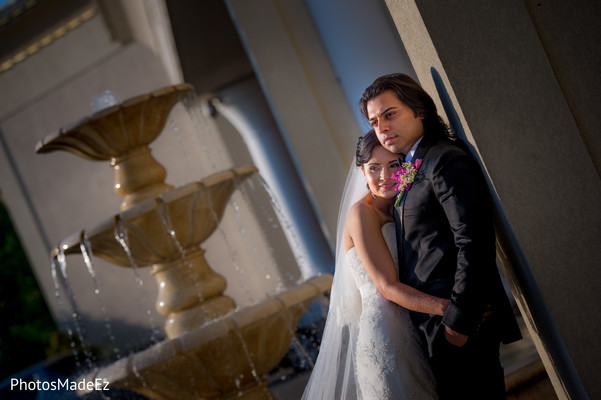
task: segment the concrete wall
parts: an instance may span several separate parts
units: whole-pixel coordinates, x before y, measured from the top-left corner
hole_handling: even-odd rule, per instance
[[[433,75],[440,74],[439,90],[442,85],[447,92],[458,123],[480,157],[492,183],[500,208],[509,256],[513,265],[507,272],[513,283],[513,289],[559,398],[598,398],[601,394],[596,375],[596,365],[601,357],[601,346],[596,337],[601,328],[601,318],[589,308],[601,300],[595,282],[599,281],[598,243],[601,236],[601,211],[596,207],[601,191],[597,162],[599,148],[593,130],[598,129],[599,101],[591,100],[598,85],[599,57],[597,31],[589,15],[598,15],[598,6],[588,1],[577,7],[560,2],[530,2],[510,1],[502,2],[458,1],[437,2],[404,0],[388,0],[387,4],[422,84],[433,96],[438,93]],[[435,96],[442,111],[443,101]]]
[[[584,144],[599,175],[601,175],[601,136],[598,131],[601,124],[601,102],[593,95],[601,91],[601,79],[598,74],[601,63],[601,31],[597,20],[601,14],[601,3],[593,0],[581,1],[576,5],[559,0],[541,2],[532,0],[524,2],[545,53],[580,133]]]

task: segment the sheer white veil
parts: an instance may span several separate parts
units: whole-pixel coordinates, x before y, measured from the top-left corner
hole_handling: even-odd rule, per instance
[[[329,309],[322,338],[319,354],[302,399],[312,400],[355,399],[360,397],[355,380],[355,346],[358,333],[359,320],[361,313],[361,298],[346,261],[344,243],[344,229],[350,207],[368,192],[365,178],[353,159],[347,179],[340,204],[337,229],[335,269],[330,298]]]

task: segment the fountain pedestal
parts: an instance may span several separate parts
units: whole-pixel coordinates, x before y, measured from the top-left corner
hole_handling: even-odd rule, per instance
[[[156,161],[151,154],[151,150],[146,146],[142,146],[130,152],[111,159],[111,165],[114,171],[114,189],[116,193],[124,199],[120,209],[125,210],[142,201],[149,198],[153,198],[169,190],[173,189],[173,186],[165,183],[166,171],[164,167]],[[133,171],[144,171],[144,174],[137,173]]]
[[[236,306],[235,302],[229,297],[222,294],[226,287],[226,281],[222,276],[215,273],[209,266],[204,257],[205,250],[199,249],[193,254],[189,255],[185,258],[162,264],[155,264],[152,268],[151,273],[155,278],[158,284],[157,310],[160,314],[168,317],[165,327],[168,338],[177,337],[209,321],[226,314],[233,310]]]

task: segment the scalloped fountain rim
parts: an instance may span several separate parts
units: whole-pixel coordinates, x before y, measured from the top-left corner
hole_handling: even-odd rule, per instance
[[[166,192],[157,197],[145,200],[128,209],[121,212],[121,213],[105,219],[65,238],[58,246],[51,251],[51,257],[55,257],[59,249],[66,254],[76,253],[84,237],[90,238],[97,234],[101,233],[114,228],[115,218],[119,215],[123,220],[127,220],[157,208],[157,203],[160,197],[166,203],[178,200],[195,192],[203,187],[208,187],[226,180],[242,176],[251,174],[259,170],[253,165],[244,165],[215,173],[204,178],[201,181],[189,183]]]
[[[149,93],[133,97],[126,100],[119,104],[114,105],[98,111],[60,129],[58,133],[53,133],[46,136],[36,144],[35,149],[36,153],[44,153],[56,150],[52,146],[61,142],[64,137],[69,135],[74,131],[82,127],[91,122],[98,120],[118,111],[134,106],[140,103],[146,102],[153,98],[158,98],[176,92],[181,92],[181,96],[194,92],[193,86],[189,84],[180,84],[160,89]],[[102,161],[106,159],[94,157],[94,160]]]

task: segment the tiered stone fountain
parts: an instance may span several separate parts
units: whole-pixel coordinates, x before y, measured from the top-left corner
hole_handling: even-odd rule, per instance
[[[255,166],[242,166],[211,175],[198,182],[175,188],[165,183],[166,171],[152,156],[148,146],[160,134],[173,107],[194,90],[190,85],[178,85],[137,97],[95,113],[81,122],[38,144],[37,153],[65,150],[90,160],[108,160],[114,170],[114,190],[124,199],[119,213],[64,240],[54,252],[66,254],[80,252],[82,242],[87,241],[93,250],[93,254],[120,266],[151,266],[158,285],[157,311],[168,318],[165,327],[167,339],[147,349],[122,359],[92,374],[84,379],[106,379],[112,387],[133,390],[153,399],[207,399],[236,397],[247,399],[272,398],[263,376],[277,365],[289,349],[296,326],[308,305],[331,286],[331,275],[321,275],[249,307],[237,309],[234,300],[223,294],[227,281],[207,264],[201,244],[216,230],[232,193],[243,181],[256,172]]]

